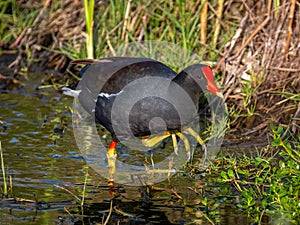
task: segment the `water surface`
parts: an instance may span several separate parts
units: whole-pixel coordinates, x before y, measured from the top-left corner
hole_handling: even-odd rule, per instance
[[[72,100],[53,90],[47,91],[37,91],[30,89],[25,89],[18,91],[0,92],[0,138],[3,148],[6,171],[12,182],[12,189],[10,189],[8,198],[3,198],[0,202],[0,224],[88,224],[103,223],[110,209],[110,196],[104,179],[92,170],[88,168],[77,146],[73,135],[71,114],[69,108],[72,104]],[[201,196],[198,192],[205,183],[205,175],[196,180],[192,179],[185,175],[179,174],[171,179],[171,186],[182,196],[183,200],[178,199],[171,191],[167,180],[158,186],[167,188],[164,191],[151,192],[154,197],[150,200],[142,196],[146,191],[138,187],[123,187],[126,192],[114,201],[110,224],[210,224],[202,214],[209,212],[201,204]],[[244,216],[238,214],[234,207],[221,201],[214,215],[221,224],[246,224],[246,221],[240,223]],[[135,155],[126,149],[121,149],[122,153],[127,156],[129,162],[137,162]],[[83,191],[85,179],[87,184],[85,194],[85,206],[81,208],[77,198],[81,199]],[[3,179],[1,174],[0,185],[3,188]],[[219,187],[211,187],[213,191]]]

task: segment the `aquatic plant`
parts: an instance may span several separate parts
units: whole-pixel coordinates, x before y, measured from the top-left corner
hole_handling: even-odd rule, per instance
[[[3,181],[3,194],[6,196],[8,194],[7,185],[6,179],[5,168],[3,154],[1,142],[0,140],[0,154],[1,166]]]

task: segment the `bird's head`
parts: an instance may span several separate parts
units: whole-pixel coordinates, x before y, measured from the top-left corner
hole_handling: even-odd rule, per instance
[[[187,92],[190,93],[190,96],[195,96],[198,92],[199,94],[199,87],[201,87],[202,91],[207,91],[221,98],[223,98],[223,96],[220,90],[217,86],[214,80],[214,76],[212,70],[208,65],[202,64],[194,64],[192,65],[187,67],[182,71],[178,74],[178,76],[173,80],[177,83],[186,89]]]

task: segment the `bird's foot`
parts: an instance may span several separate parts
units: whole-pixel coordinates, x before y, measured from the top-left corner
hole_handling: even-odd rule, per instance
[[[192,135],[202,147],[202,148],[204,152],[204,161],[206,161],[207,157],[207,149],[205,144],[201,137],[191,128],[190,127],[186,129],[185,128],[185,132],[186,132]]]
[[[178,145],[176,136],[178,136],[183,142],[186,150],[188,161],[191,159],[191,150],[188,138],[181,132],[177,131],[167,131],[162,134],[157,136],[142,139],[142,143],[146,146],[148,147],[152,147],[170,136],[172,137],[173,146],[175,154],[178,155]],[[189,134],[193,136],[202,147],[202,148],[204,152],[204,161],[208,160],[207,159],[207,149],[205,144],[201,137],[192,128],[189,127],[183,130],[184,134]]]
[[[165,139],[171,135],[172,134],[168,131],[164,132],[163,134],[152,137],[147,138],[143,138],[142,141],[143,145],[145,145],[147,147],[152,147],[154,146]]]
[[[183,141],[186,151],[187,156],[187,160],[188,162],[191,158],[191,151],[189,141],[187,137],[182,133],[180,132],[176,132],[176,135]]]

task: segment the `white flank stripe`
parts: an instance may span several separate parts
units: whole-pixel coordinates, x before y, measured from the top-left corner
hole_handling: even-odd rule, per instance
[[[97,96],[101,97],[104,97],[109,98],[117,96],[123,92],[122,89],[120,92],[111,94],[105,93],[101,93]]]

